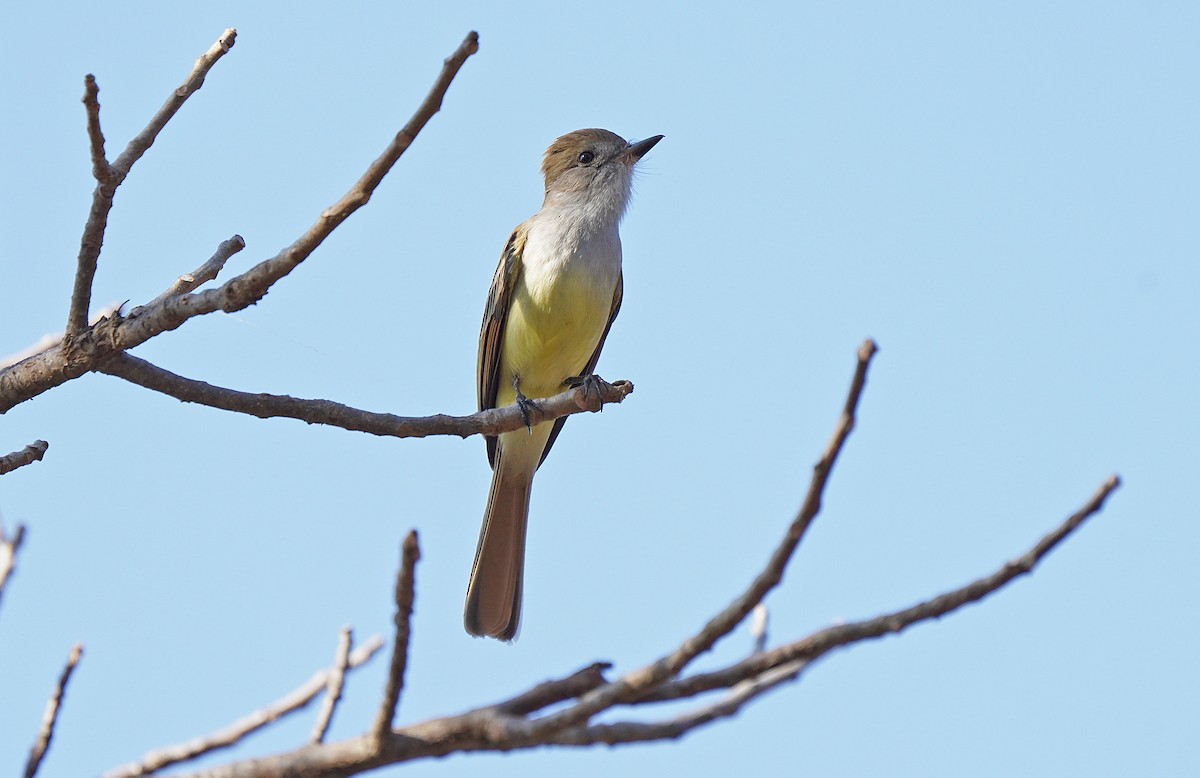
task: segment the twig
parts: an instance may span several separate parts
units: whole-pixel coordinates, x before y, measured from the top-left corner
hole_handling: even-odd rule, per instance
[[[465,416],[437,415],[425,417],[406,417],[357,409],[328,400],[295,398],[289,396],[244,392],[216,386],[178,375],[129,354],[117,354],[101,367],[101,371],[186,402],[192,402],[261,418],[287,418],[382,436],[401,437],[424,437],[432,435],[454,435],[465,437],[476,434],[493,435],[522,428],[526,423],[516,406],[486,410]],[[527,409],[533,423],[548,421],[566,415],[597,409],[604,404],[619,403],[634,390],[632,382],[621,381],[611,384],[601,381],[599,393],[578,387],[536,402],[535,408]]]
[[[100,122],[100,107],[98,99],[99,89],[93,74],[88,74],[85,78],[85,93],[83,100],[87,117],[87,127],[93,171],[93,176],[98,182],[107,180],[111,173],[111,169],[105,153],[105,141]]]
[[[85,80],[85,94],[83,100],[86,108],[94,176],[97,182],[90,211],[83,233],[66,329],[67,342],[87,329],[93,282],[115,193],[137,161],[155,141],[156,137],[189,97],[200,88],[207,74],[219,59],[233,47],[237,32],[230,28],[198,59],[186,80],[172,94],[143,130],[129,142],[128,146],[111,165],[105,161],[103,136],[99,118],[98,88],[94,76],[89,74]]]
[[[47,441],[37,440],[20,451],[0,456],[0,476],[40,460],[44,457],[49,445]]]
[[[764,569],[741,595],[714,617],[696,634],[684,641],[676,650],[647,666],[629,673],[611,684],[584,695],[577,703],[563,710],[527,724],[527,735],[533,737],[579,725],[598,713],[621,703],[632,701],[650,692],[677,674],[698,655],[708,650],[720,639],[734,629],[782,578],[786,565],[821,507],[821,495],[838,456],[855,423],[855,413],[865,385],[869,365],[877,350],[876,343],[868,339],[858,350],[856,371],[837,428],[822,457],[815,466],[807,495],[797,515]]]
[[[336,707],[342,696],[345,674],[349,664],[349,658],[352,645],[352,630],[348,625],[340,631],[337,651],[334,664],[326,688],[326,693],[309,741],[313,744],[318,744],[324,741]]]
[[[737,714],[747,703],[784,683],[796,680],[809,665],[808,661],[794,661],[765,672],[732,688],[728,694],[714,702],[670,719],[654,722],[619,722],[568,729],[550,736],[549,743],[570,746],[588,746],[598,744],[616,745],[624,743],[643,742],[676,739],[700,727]]]
[[[538,684],[528,691],[495,705],[481,709],[509,716],[526,716],[563,701],[576,698],[585,693],[608,683],[603,673],[611,669],[612,664],[607,662],[596,662],[564,678],[551,680]]]
[[[414,601],[415,567],[420,558],[420,552],[417,531],[411,530],[403,541],[401,565],[397,575],[394,595],[396,607],[394,619],[395,631],[388,678],[385,689],[383,701],[377,713],[371,732],[373,740],[380,746],[391,729],[399,699],[404,685],[404,675],[406,668],[411,628],[411,619]]]
[[[130,312],[129,319],[138,316],[144,309],[160,305],[168,300],[193,291],[207,281],[215,279],[231,257],[245,248],[246,244],[241,236],[236,234],[229,239],[220,243],[215,253],[203,264],[191,273],[180,276],[173,284],[150,302]]]
[[[299,688],[266,707],[247,716],[220,730],[184,743],[156,750],[144,756],[140,762],[128,764],[105,773],[103,778],[134,778],[152,774],[169,766],[193,759],[205,754],[235,745],[246,736],[303,707],[327,688],[330,675],[336,670],[326,669],[318,672]],[[361,666],[373,657],[384,645],[381,637],[374,637],[351,653],[346,667],[352,669]]]
[[[0,524],[0,597],[2,597],[6,585],[15,568],[17,556],[25,536],[25,528],[23,524],[18,524],[11,538],[7,536]]]
[[[41,727],[27,761],[24,774],[25,778],[33,778],[50,746],[68,682],[82,655],[83,649],[82,645],[77,643],[71,650],[67,661],[45,710]]]
[[[69,330],[65,341],[0,370],[0,413],[98,367],[115,354],[133,348],[166,331],[175,329],[191,318],[219,310],[233,312],[252,305],[311,254],[335,228],[369,200],[374,190],[430,119],[439,110],[448,87],[467,58],[478,51],[478,36],[473,31],[444,63],[442,72],[416,113],[344,197],[321,213],[316,223],[289,247],[217,288],[170,298],[145,309],[136,318],[111,317],[89,329]],[[73,303],[72,322],[80,320],[74,308],[86,310],[95,263],[87,270],[84,262],[77,280],[81,302]],[[103,220],[90,218],[84,236],[102,237],[102,225],[91,230],[91,225]],[[113,163],[114,170],[125,164],[126,153]]]

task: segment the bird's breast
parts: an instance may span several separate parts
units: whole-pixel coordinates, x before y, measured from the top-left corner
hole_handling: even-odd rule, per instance
[[[595,350],[608,322],[621,265],[621,245],[616,230],[577,241],[552,229],[540,229],[535,225],[530,231],[522,258],[522,273],[514,289],[505,333],[502,364],[520,376],[522,393],[530,397],[546,397],[563,390],[563,379],[581,374]],[[507,395],[502,382],[499,390]]]

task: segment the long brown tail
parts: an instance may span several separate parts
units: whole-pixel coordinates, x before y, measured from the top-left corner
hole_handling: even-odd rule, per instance
[[[526,533],[532,473],[507,474],[501,451],[495,464],[494,472],[467,593],[464,611],[464,624],[467,632],[475,636],[485,636],[507,641],[514,639],[518,630],[521,610]]]

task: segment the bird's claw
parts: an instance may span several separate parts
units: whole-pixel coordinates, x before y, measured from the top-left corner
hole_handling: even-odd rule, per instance
[[[568,377],[563,382],[568,388],[584,388],[584,399],[588,408],[601,412],[603,408],[603,401],[602,386],[605,382],[595,373],[589,375]]]
[[[529,434],[532,434],[532,426],[531,411],[541,413],[541,410],[534,401],[526,397],[521,391],[519,387],[519,377],[514,376],[513,381],[513,385],[515,393],[515,402]]]

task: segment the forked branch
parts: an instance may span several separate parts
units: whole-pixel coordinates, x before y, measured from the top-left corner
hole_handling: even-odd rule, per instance
[[[99,368],[104,362],[196,317],[220,310],[234,312],[255,303],[302,262],[342,223],[369,200],[376,188],[442,104],[446,92],[465,60],[478,51],[478,36],[473,31],[444,63],[438,79],[413,116],[344,196],[320,214],[315,223],[291,245],[215,289],[167,297],[123,318],[118,312],[89,327],[85,323],[96,265],[116,180],[121,180],[186,98],[200,86],[207,71],[220,55],[214,52],[225,41],[232,46],[232,30],[198,62],[192,76],[112,165],[109,180],[99,183],[85,230],[65,340],[0,370],[0,413],[67,381]],[[211,54],[213,62],[203,66]]]

